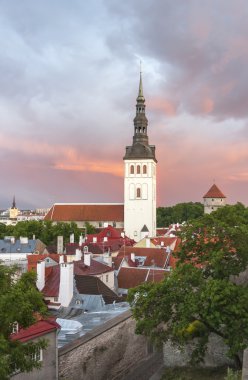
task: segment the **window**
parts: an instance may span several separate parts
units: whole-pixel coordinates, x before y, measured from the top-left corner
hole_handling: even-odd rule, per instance
[[[30,354],[31,359],[34,361],[41,361],[43,360],[42,349],[37,349],[36,352]]]
[[[54,297],[54,302],[58,302],[58,297]]]
[[[14,322],[12,325],[12,333],[17,333],[19,331],[19,327],[18,322]]]
[[[134,174],[134,165],[131,165],[130,168],[130,174]]]
[[[137,198],[141,198],[141,189],[139,188],[137,188],[136,198],[137,196]]]
[[[143,174],[147,174],[147,166],[145,165],[143,165]]]
[[[101,229],[102,225],[102,222],[99,222],[99,226]]]
[[[140,174],[140,165],[137,165],[137,174]]]
[[[117,222],[113,221],[113,227],[116,227],[116,223]]]
[[[106,282],[108,282],[109,278],[108,274],[107,276],[106,274]]]

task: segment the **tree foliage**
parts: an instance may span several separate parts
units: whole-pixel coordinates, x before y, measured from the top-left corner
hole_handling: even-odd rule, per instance
[[[181,248],[177,255],[178,259],[177,265],[170,275],[159,284],[146,284],[131,290],[128,297],[131,303],[134,316],[137,322],[137,332],[150,336],[155,339],[165,341],[169,339],[176,344],[181,345],[193,340],[196,345],[192,355],[192,361],[198,361],[203,359],[210,333],[214,333],[223,338],[228,348],[228,355],[236,360],[237,365],[240,365],[239,354],[248,344],[248,289],[247,282],[242,284],[237,280],[237,276],[248,267],[248,210],[241,203],[234,206],[227,206],[209,215],[206,215],[184,227],[181,233],[182,243]]]
[[[34,273],[24,273],[19,279],[17,276],[17,268],[9,267],[0,264],[0,349],[0,377],[2,380],[9,379],[10,375],[17,370],[28,372],[35,368],[39,368],[40,363],[32,358],[32,354],[36,353],[41,348],[45,348],[47,344],[44,339],[40,339],[36,343],[30,342],[22,343],[17,340],[13,340],[11,337],[14,323],[18,323],[19,326],[26,328],[33,324],[36,320],[34,315],[38,313],[42,315],[46,315],[47,309],[43,301],[41,293],[35,288],[36,277]]]
[[[56,244],[57,236],[62,235],[65,243],[69,242],[70,234],[74,232],[75,241],[79,241],[79,237],[82,232],[77,226],[75,222],[68,223],[60,222],[56,224],[53,224],[52,221],[20,221],[15,226],[0,224],[0,239],[2,239],[6,236],[13,236],[19,239],[21,235],[32,239],[33,235],[47,245]],[[89,223],[88,225],[87,232],[94,231]]]
[[[160,227],[164,227],[174,223],[181,223],[185,221],[196,219],[202,216],[204,212],[204,205],[198,202],[194,203],[192,202],[188,202],[190,203],[180,203],[174,206],[168,207],[158,207],[157,210],[157,226]]]

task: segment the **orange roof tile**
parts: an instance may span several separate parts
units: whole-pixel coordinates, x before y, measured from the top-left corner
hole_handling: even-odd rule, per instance
[[[120,222],[124,221],[124,204],[54,204],[45,217],[44,220],[61,221],[113,221]]]
[[[214,183],[206,194],[205,194],[203,198],[226,198],[226,197]]]

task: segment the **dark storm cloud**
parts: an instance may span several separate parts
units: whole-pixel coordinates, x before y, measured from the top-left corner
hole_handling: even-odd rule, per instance
[[[109,46],[116,51],[125,50],[130,52],[130,45],[132,50],[144,58],[151,57],[159,62],[161,75],[164,79],[164,84],[161,90],[173,104],[177,104],[178,109],[195,114],[210,114],[217,118],[223,119],[231,117],[242,118],[248,115],[247,101],[248,93],[248,77],[247,73],[248,57],[248,25],[247,21],[248,11],[248,3],[244,0],[233,1],[229,0],[221,0],[217,2],[213,0],[202,2],[195,0],[187,1],[181,0],[174,2],[169,0],[145,1],[136,1],[128,0],[123,3],[112,1],[110,6],[111,11],[119,18],[120,25],[129,20],[129,29],[124,39],[121,26],[117,27],[109,40]]]

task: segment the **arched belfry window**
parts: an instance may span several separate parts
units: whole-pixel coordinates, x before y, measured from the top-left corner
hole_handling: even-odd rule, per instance
[[[140,174],[140,165],[137,165],[137,174]]]
[[[143,174],[147,174],[147,166],[145,165],[143,165]]]
[[[130,168],[130,174],[134,174],[134,165],[131,165]]]
[[[141,189],[138,187],[136,190],[136,196],[137,198],[141,198]]]

